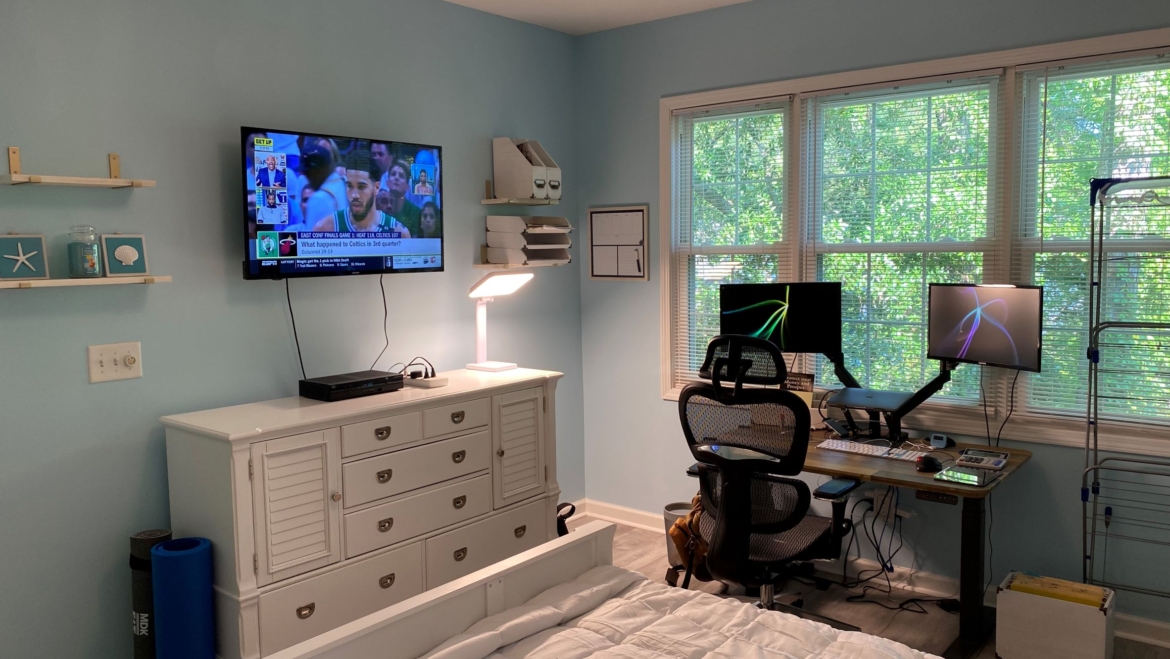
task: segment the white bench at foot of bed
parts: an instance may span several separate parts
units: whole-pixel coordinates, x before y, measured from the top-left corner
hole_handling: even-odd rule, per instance
[[[612,546],[616,526],[602,522],[592,522],[565,536],[424,593],[271,655],[266,659],[416,659],[484,618],[523,604],[533,597],[552,587],[574,579],[597,566],[612,565]]]

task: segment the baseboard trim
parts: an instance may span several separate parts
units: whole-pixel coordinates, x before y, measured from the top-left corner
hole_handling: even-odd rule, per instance
[[[655,514],[623,506],[598,501],[587,498],[575,503],[577,510],[575,517],[586,515],[595,519],[617,523],[662,534],[666,533],[661,513]]]
[[[577,509],[573,519],[584,516],[625,525],[658,533],[665,533],[662,515],[586,498],[573,503]],[[959,581],[955,578],[900,566],[896,566],[889,576],[892,585],[926,597],[939,598],[958,598]],[[1114,620],[1114,632],[1117,637],[1159,647],[1170,648],[1170,623],[1116,612]],[[879,562],[870,559],[857,558],[850,559],[846,573],[850,579],[856,578],[859,573],[879,569]],[[842,559],[817,563],[817,571],[831,578],[840,579],[842,572]],[[996,589],[994,585],[985,594],[985,606],[996,607]]]
[[[1114,636],[1145,644],[1165,648],[1170,648],[1170,622],[1165,622],[1119,613],[1114,613]]]

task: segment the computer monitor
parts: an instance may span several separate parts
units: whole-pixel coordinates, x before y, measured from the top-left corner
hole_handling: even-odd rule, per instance
[[[797,283],[743,284],[720,285],[720,333],[746,335],[769,340],[785,352],[837,355],[842,352],[842,323],[841,314],[842,286],[840,282],[803,282]]]
[[[927,357],[932,359],[981,364],[1033,372],[1041,371],[1041,333],[1043,286],[947,284],[930,284],[929,296],[928,346]]]

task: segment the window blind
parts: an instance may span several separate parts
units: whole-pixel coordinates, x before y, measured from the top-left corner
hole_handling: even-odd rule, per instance
[[[987,76],[817,96],[805,100],[804,243],[802,266],[806,280],[843,281],[844,350],[848,369],[864,386],[912,392],[938,373],[938,362],[926,359],[928,283],[992,282],[1001,276],[995,238],[1002,233],[993,220],[1002,137],[997,129],[999,77]],[[958,368],[942,396],[971,401],[980,399],[978,367]],[[822,357],[816,366],[818,385],[839,387],[830,363]]]
[[[736,108],[722,108],[679,114],[673,118],[673,194],[671,336],[675,343],[671,377],[676,388],[696,378],[710,340],[719,333],[719,285],[730,283],[770,282],[794,276],[792,241],[786,226],[786,138],[790,101],[775,100]]]
[[[1013,261],[1014,278],[1045,285],[1042,373],[1028,376],[1025,403],[1029,411],[1045,414],[1083,415],[1086,410],[1089,276],[1090,178],[1170,175],[1170,61],[1163,55],[1133,59],[1047,67],[1020,74],[1020,195]],[[1103,320],[1170,322],[1170,209],[1139,209],[1127,204],[1107,207],[1104,245],[1109,258],[1103,279]],[[1170,338],[1145,332],[1113,332],[1102,337],[1101,415],[1122,420],[1170,421],[1170,411],[1164,404],[1170,355]]]

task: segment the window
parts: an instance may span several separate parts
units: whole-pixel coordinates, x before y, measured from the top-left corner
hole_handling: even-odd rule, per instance
[[[670,206],[669,257],[664,259],[663,391],[667,398],[695,376],[710,338],[719,333],[718,286],[723,283],[785,281],[842,281],[846,367],[867,387],[914,391],[938,373],[938,363],[926,357],[929,282],[1031,283],[1045,285],[1042,373],[1020,375],[1001,369],[959,368],[925,416],[954,432],[983,433],[982,387],[998,420],[1007,413],[1010,388],[1016,383],[1014,410],[1033,435],[1062,443],[1082,443],[1087,384],[1090,179],[1170,175],[1170,29],[1087,41],[803,79],[662,99],[663,171],[671,180],[661,199]],[[1104,319],[1170,323],[1170,207],[1140,210],[1117,203],[1106,209]],[[1170,333],[1115,331],[1105,338],[1100,373],[1103,415],[1112,420],[1162,424],[1144,433],[1159,436],[1170,428]],[[797,360],[799,370],[815,369],[819,387],[841,386],[825,358]],[[1112,425],[1113,436],[1132,443],[1132,427]]]
[[[979,79],[905,88],[821,96],[806,100],[809,182],[806,195],[810,267],[806,279],[843,282],[843,335],[847,368],[862,384],[875,388],[913,392],[938,373],[938,363],[926,358],[928,284],[932,282],[981,282],[992,246],[989,206],[989,179],[993,155],[992,124],[996,79]],[[979,369],[958,369],[941,396],[979,399]],[[833,375],[832,365],[822,357],[817,367],[818,383],[829,387],[841,386]]]
[[[675,116],[674,181],[674,230],[671,241],[675,284],[672,322],[675,344],[671,383],[676,388],[695,378],[710,339],[719,333],[719,285],[725,283],[767,282],[790,272],[791,255],[785,230],[787,101],[743,107],[737,112],[701,112]]]
[[[1088,320],[1089,179],[1170,175],[1170,63],[1162,56],[1118,63],[1046,68],[1023,74],[1021,193],[1017,266],[1020,277],[1045,285],[1044,372],[1029,377],[1026,407],[1035,412],[1083,415],[1086,409]],[[1110,256],[1103,287],[1104,320],[1170,321],[1170,208],[1158,209],[1106,208],[1107,232],[1104,247]],[[1170,373],[1170,355],[1159,346],[1170,338],[1114,331],[1105,337],[1100,380],[1102,415],[1114,418],[1170,421],[1170,410],[1158,403],[1168,397],[1165,390],[1153,392],[1150,387],[1165,387]]]

